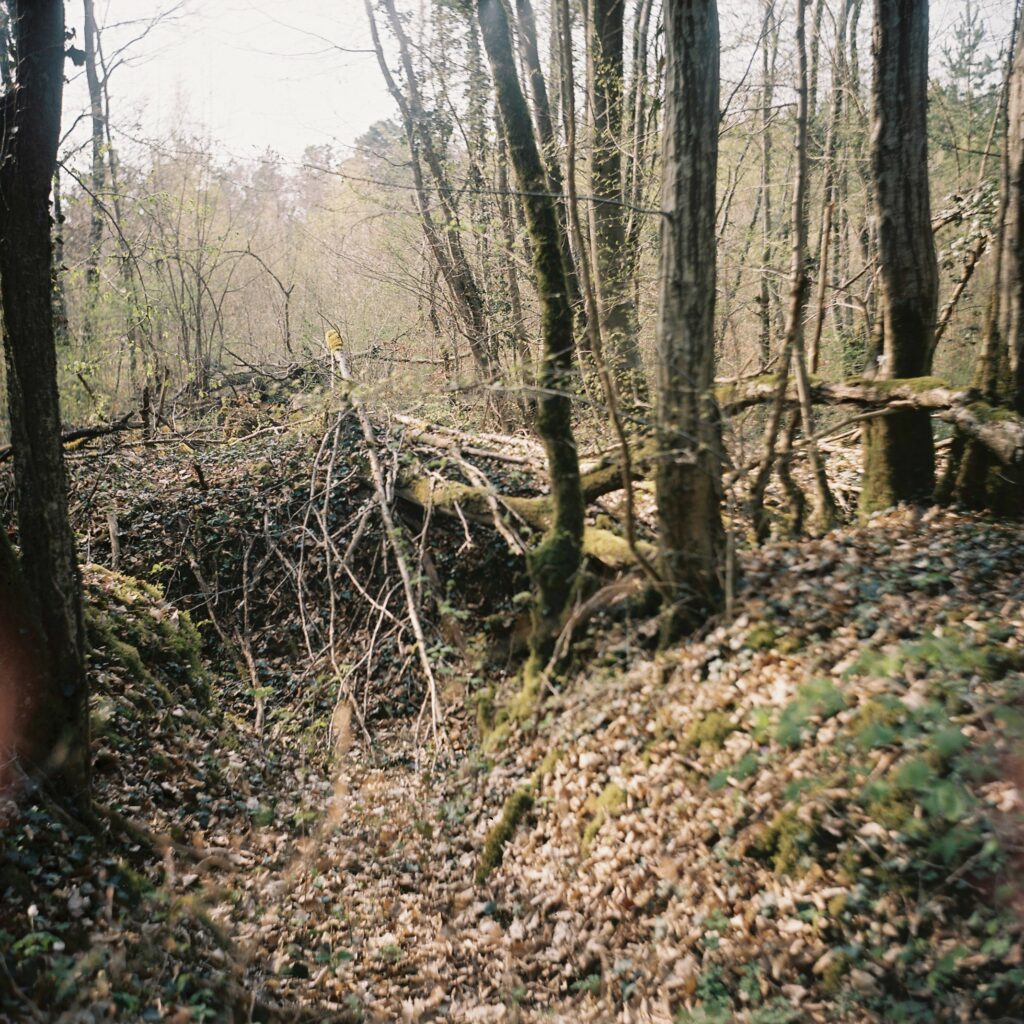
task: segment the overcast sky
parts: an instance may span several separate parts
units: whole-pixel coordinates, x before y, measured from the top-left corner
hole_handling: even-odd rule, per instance
[[[308,144],[350,145],[371,123],[394,112],[373,53],[363,52],[371,43],[361,0],[185,0],[177,16],[164,22],[126,53],[131,59],[111,75],[112,123],[124,129],[141,119],[147,137],[163,136],[174,124],[198,131],[203,125],[231,156],[254,157],[270,148],[295,161]],[[95,0],[98,21],[105,26],[104,51],[109,57],[118,44],[132,38],[155,13],[175,6],[175,0]],[[66,99],[66,126],[87,104],[83,74],[78,72],[69,83]],[[68,26],[76,28],[81,46],[81,0],[68,0]]]
[[[341,152],[375,121],[395,114],[370,45],[362,0],[183,0],[177,13],[126,52],[129,61],[114,72],[111,83],[113,125],[130,134],[139,123],[146,138],[165,138],[171,126],[207,132],[222,145],[225,157],[253,158],[272,148],[290,162],[297,162],[307,145],[333,144]],[[176,0],[95,0],[98,21],[104,26],[104,48],[108,57],[157,13],[176,6]],[[952,35],[968,0],[932,0],[933,71],[938,48]],[[1015,0],[974,0],[995,40],[1007,33]],[[754,8],[753,0],[722,0],[723,33],[745,32],[745,12]],[[65,125],[88,107],[83,72],[74,73],[67,92]],[[81,43],[82,0],[67,0],[67,16]],[[745,50],[732,56],[741,68],[749,64]],[[869,32],[870,12],[866,10],[861,27]]]

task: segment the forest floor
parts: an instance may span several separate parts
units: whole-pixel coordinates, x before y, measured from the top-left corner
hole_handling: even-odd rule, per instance
[[[588,655],[528,719],[496,726],[470,707],[482,680],[450,678],[445,746],[432,747],[411,698],[364,704],[366,728],[331,688],[307,677],[282,688],[257,729],[253,691],[208,622],[198,631],[162,591],[100,566],[85,569],[93,659],[97,823],[76,822],[51,803],[25,801],[0,812],[0,1021],[452,1021],[853,1022],[1014,1020],[1024,1018],[1024,836],[1020,787],[1024,780],[1024,528],[948,511],[899,510],[817,540],[779,541],[741,556],[743,580],[732,615],[676,649],[652,654],[645,622],[601,618],[580,629]],[[194,475],[191,454],[138,466],[137,546],[126,559],[135,575],[165,580],[174,546],[164,537]],[[288,458],[269,456],[275,471],[244,479],[280,477]],[[270,656],[257,658],[262,679],[278,670]],[[515,691],[511,674],[495,694],[499,703]],[[226,479],[212,489],[227,508]],[[198,491],[184,515],[196,522]]]

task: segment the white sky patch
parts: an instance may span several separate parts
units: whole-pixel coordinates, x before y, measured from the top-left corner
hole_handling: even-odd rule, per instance
[[[289,161],[298,161],[307,145],[334,144],[337,149],[348,146],[375,121],[395,114],[373,52],[365,52],[371,45],[362,0],[205,0],[185,0],[178,11],[125,52],[126,62],[111,74],[111,123],[129,137],[138,130],[146,138],[162,138],[175,129],[206,134],[224,147],[224,156],[251,159],[271,148]],[[174,0],[96,0],[97,18],[103,30],[103,49],[108,58],[158,13],[175,6]],[[84,72],[69,65],[69,81],[65,101],[65,131],[88,105]],[[82,3],[68,0],[68,26],[77,30],[75,45],[81,46]]]
[[[99,0],[94,1],[108,59],[158,13],[175,7],[177,12],[124,52],[125,61],[111,76],[112,125],[117,146],[130,150],[133,139],[164,141],[175,131],[206,136],[221,147],[223,159],[253,160],[271,149],[292,164],[300,162],[306,146],[331,144],[341,156],[374,121],[397,116],[371,47],[363,0]],[[751,82],[760,78],[759,63],[750,60],[760,22],[761,0],[734,0],[720,3],[725,54],[723,61],[724,92],[728,95],[732,78],[749,68]],[[967,0],[931,0],[932,74],[941,74],[941,49],[954,39]],[[989,53],[998,53],[1009,33],[1014,0],[972,0],[982,17]],[[88,107],[84,71],[69,64],[65,108],[65,132]],[[792,44],[792,9],[788,0],[778,0],[783,32],[779,87],[785,92],[787,54]],[[871,3],[867,3],[860,24],[862,72],[870,71]],[[67,0],[68,26],[77,30],[76,44],[81,46],[82,0]],[[84,120],[75,127],[63,152],[88,143],[88,127]],[[419,0],[401,0],[400,8],[416,8]]]

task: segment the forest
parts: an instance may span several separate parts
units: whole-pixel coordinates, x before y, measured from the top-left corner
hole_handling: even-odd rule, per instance
[[[880,1024],[1024,1020],[1024,38],[1021,0],[360,0],[220,5],[187,0],[0,0],[0,399],[0,1022],[621,1022],[625,1024]],[[223,124],[174,84],[194,77],[226,104]]]

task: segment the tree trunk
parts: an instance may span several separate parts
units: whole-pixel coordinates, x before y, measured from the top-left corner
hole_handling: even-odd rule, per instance
[[[630,150],[626,179],[625,196],[629,206],[626,212],[626,251],[629,262],[630,283],[634,299],[634,315],[639,321],[640,311],[639,288],[641,237],[645,216],[639,209],[643,205],[648,147],[648,128],[647,123],[652,87],[648,66],[649,38],[653,0],[640,0],[635,13],[633,36],[633,61],[632,80],[627,107],[629,127],[625,142]]]
[[[65,274],[67,270],[64,264],[64,228],[65,218],[63,213],[60,171],[58,167],[54,173],[52,189],[54,230],[53,235],[53,259],[52,276],[55,342],[58,348],[66,346],[69,341],[69,325]]]
[[[765,0],[761,45],[762,73],[760,126],[761,130],[761,163],[759,205],[761,213],[761,262],[759,286],[760,328],[760,360],[762,370],[767,369],[772,360],[772,348],[774,291],[771,286],[770,273],[773,253],[772,230],[772,171],[771,124],[773,117],[775,66],[778,48],[779,32],[775,16],[775,0]]]
[[[1024,33],[1018,16],[1014,54],[1007,95],[1006,206],[1001,243],[1002,253],[999,282],[999,332],[1007,349],[1012,377],[1013,399],[1016,410],[1024,416]]]
[[[88,243],[85,265],[86,298],[83,319],[84,338],[88,346],[96,339],[96,320],[100,296],[100,264],[103,236],[102,194],[104,190],[106,166],[103,151],[105,135],[103,95],[97,67],[97,30],[93,0],[84,0],[83,44],[85,55],[85,67],[90,106],[92,162],[90,180],[90,215]]]
[[[978,354],[974,385],[990,403],[1009,407],[1024,415],[1024,228],[1024,46],[1019,9],[1011,40],[1012,48],[1004,95],[1006,132],[1003,149],[998,234],[995,254],[994,285],[989,307],[984,339]],[[1024,510],[1024,467],[1000,466],[992,451],[975,438],[965,444],[956,477],[956,498],[968,507],[989,507],[1001,513],[1021,514]]]
[[[657,336],[658,441],[659,455],[656,479],[662,570],[677,608],[672,628],[697,623],[721,607],[723,594],[721,570],[724,546],[720,509],[721,479],[721,428],[713,393],[716,263],[716,189],[719,107],[719,35],[717,6],[714,0],[666,0],[664,11],[667,68],[662,141],[663,178],[660,274],[661,286]]]
[[[810,526],[815,532],[824,533],[835,525],[837,513],[814,434],[814,423],[805,342],[806,307],[810,290],[810,280],[807,265],[808,205],[808,156],[809,88],[806,39],[806,0],[797,0],[798,103],[797,118],[797,169],[794,187],[792,228],[793,236],[792,267],[792,288],[787,326],[787,346],[792,348],[797,387],[800,400],[800,416],[812,471],[814,500]]]
[[[591,235],[594,257],[591,262],[594,274],[606,356],[613,379],[628,404],[635,405],[644,400],[646,389],[637,336],[636,312],[631,284],[632,263],[627,248],[624,185],[622,171],[622,124],[624,85],[624,20],[625,0],[589,0],[589,71],[588,80],[593,121],[593,136],[590,165],[591,205]]]
[[[547,88],[540,61],[535,14],[530,0],[516,0],[521,48],[533,102],[537,132],[547,170],[549,191],[560,196],[565,193],[565,183],[558,157],[555,121],[552,115]],[[583,317],[582,297],[574,256],[568,245],[563,255],[565,261],[570,301],[579,318]],[[566,200],[561,199],[557,205],[560,233],[564,240],[568,238]]]
[[[98,288],[100,251],[103,233],[102,192],[104,188],[106,168],[103,149],[105,137],[103,96],[97,68],[97,32],[93,0],[84,0],[84,27],[83,36],[86,76],[90,104],[91,142],[92,153],[89,245],[86,261],[86,280],[92,287]]]
[[[529,111],[517,77],[508,21],[501,0],[478,0],[478,11],[512,164],[524,202],[533,251],[533,267],[542,316],[542,357],[539,375],[538,428],[545,445],[551,479],[552,524],[539,547],[530,554],[529,565],[536,592],[527,680],[543,669],[551,655],[574,590],[581,561],[584,505],[576,447],[571,424],[571,400],[573,360],[573,313],[568,297],[565,266],[554,200],[547,194],[545,173],[533,132]]]
[[[0,297],[3,307],[9,413],[15,460],[15,495],[25,585],[45,642],[49,661],[45,688],[19,696],[22,727],[20,753],[33,769],[46,773],[62,797],[80,806],[88,803],[90,774],[88,700],[80,587],[74,537],[69,525],[57,387],[51,279],[52,246],[49,195],[55,167],[60,123],[65,38],[63,3],[59,0],[14,0],[12,14],[16,54],[15,88],[4,95],[2,104],[3,150],[0,165]]]
[[[832,383],[810,381],[810,400],[815,403],[857,406],[865,416],[899,416],[906,410],[920,411],[955,425],[960,432],[984,445],[1000,463],[1009,467],[1024,466],[1024,416],[981,400],[976,390],[951,387],[939,378],[926,377],[890,381],[854,379]],[[715,389],[720,408],[726,415],[734,415],[744,409],[778,400],[778,380],[772,375],[717,384]],[[798,401],[797,392],[788,386],[782,398],[790,406]]]
[[[929,373],[929,355],[937,314],[938,269],[932,231],[927,156],[928,50],[928,0],[895,0],[876,4],[873,43],[874,73],[871,159],[878,229],[882,343],[878,365],[867,369],[883,380],[916,377]],[[935,462],[930,420],[925,412],[909,411],[867,423],[864,432],[864,479],[860,505],[862,516],[903,501],[929,500],[935,487]]]

